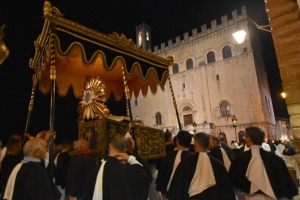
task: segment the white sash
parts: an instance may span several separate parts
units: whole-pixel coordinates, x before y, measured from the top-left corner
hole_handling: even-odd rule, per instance
[[[141,166],[142,168],[143,166],[143,165],[137,161],[135,157],[132,155],[130,155],[127,161],[130,165],[137,164]]]
[[[168,191],[172,180],[173,176],[178,165],[181,161],[181,157],[182,151],[178,150],[178,152],[177,152],[173,167],[171,176],[168,183],[167,187],[167,191]]]
[[[231,162],[226,152],[223,148],[220,148],[222,154],[224,165],[227,170],[228,172],[231,164]]]
[[[13,196],[15,182],[17,174],[20,169],[22,165],[22,163],[18,163],[20,164],[17,164],[11,173],[11,174],[8,180],[5,191],[4,196],[3,198],[9,200],[11,200]]]
[[[189,193],[189,197],[196,195],[202,192],[208,188],[216,184],[215,178],[211,163],[209,158],[207,154],[203,152],[200,152],[199,155],[195,172],[192,180],[190,185],[188,193]]]
[[[265,167],[260,154],[260,146],[258,145],[254,145],[250,147],[252,156],[247,169],[246,175],[245,175],[251,183],[250,192],[250,196],[259,190],[260,190],[265,194],[270,197],[274,199],[276,199],[276,197],[271,186]]]
[[[103,177],[104,167],[106,162],[103,158],[101,161],[102,163],[97,176],[95,187],[94,186],[93,200],[102,200],[103,198]]]

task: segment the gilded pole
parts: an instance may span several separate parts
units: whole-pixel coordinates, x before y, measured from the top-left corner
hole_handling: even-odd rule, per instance
[[[28,133],[29,126],[31,118],[31,115],[34,103],[34,99],[35,93],[38,77],[38,72],[37,72],[33,75],[32,79],[33,83],[32,85],[32,89],[29,105],[28,109],[28,113],[26,123],[25,129],[23,137],[23,145],[25,144],[26,136],[25,134]]]
[[[130,122],[134,123],[133,122],[132,113],[130,101],[130,91],[128,86],[128,82],[125,75],[125,70],[123,65],[122,68],[123,78],[125,91],[126,101],[126,109],[127,115],[130,119]],[[134,126],[131,130],[132,137],[135,143],[136,143],[136,136],[135,138]],[[137,152],[137,146],[135,149],[135,152]]]
[[[50,120],[49,124],[50,128],[49,132],[54,133],[54,129],[55,111],[55,86],[56,76],[55,57],[55,46],[54,35],[53,31],[51,31],[50,38],[50,55],[51,63],[50,70],[51,90],[50,109]],[[53,136],[51,136],[49,143],[49,163],[50,177],[53,178],[53,163],[54,159],[53,146],[54,142],[53,141]]]
[[[171,92],[173,101],[173,105],[175,109],[177,119],[179,128],[180,132],[182,129],[179,116],[178,112],[177,105],[174,93],[172,86],[171,80],[169,75],[168,78],[168,79]]]

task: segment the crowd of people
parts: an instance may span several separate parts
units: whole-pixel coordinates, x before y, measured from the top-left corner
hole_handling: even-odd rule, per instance
[[[70,200],[163,200],[168,199],[172,200],[205,199],[219,200],[252,199],[290,199],[298,194],[298,189],[288,170],[286,163],[292,163],[296,152],[288,140],[283,141],[283,145],[279,144],[267,143],[269,149],[264,149],[265,134],[261,128],[252,126],[246,128],[242,141],[242,145],[232,145],[228,146],[224,138],[200,132],[194,135],[186,131],[179,131],[176,137],[172,138],[172,134],[167,130],[165,134],[165,143],[166,157],[153,160],[145,160],[135,153],[135,142],[130,133],[134,124],[130,123],[128,132],[125,136],[117,135],[108,142],[107,155],[99,161],[96,161],[86,139],[80,138],[74,142],[69,139],[64,140],[60,151],[55,154],[54,160],[50,160],[48,148],[50,138],[55,134],[44,130],[33,137],[27,134],[27,140],[23,146],[21,135],[12,135],[1,153],[0,188],[1,199]],[[53,180],[49,173],[49,163],[54,164],[54,175]]]

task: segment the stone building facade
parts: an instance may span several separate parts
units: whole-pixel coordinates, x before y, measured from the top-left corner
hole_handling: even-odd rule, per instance
[[[236,140],[238,132],[243,130],[250,125],[261,126],[271,137],[275,135],[275,120],[269,87],[260,45],[255,36],[255,31],[248,22],[243,20],[247,18],[246,8],[242,6],[240,15],[237,11],[232,11],[232,17],[224,16],[221,17],[221,24],[217,24],[217,20],[211,21],[209,29],[206,24],[201,26],[201,32],[194,28],[191,35],[184,33],[183,38],[179,36],[168,41],[166,46],[164,42],[159,47],[155,45],[153,53],[162,57],[175,56],[175,64],[169,67],[170,78],[176,101],[178,114],[182,127],[187,127],[188,130],[193,129],[193,131],[204,131],[216,134],[222,132],[226,133],[228,141]],[[141,96],[131,98],[131,107],[133,115],[143,119],[145,124],[159,128],[172,128],[178,131],[179,126],[173,104],[172,94],[169,83],[165,85],[165,91],[158,90],[156,94],[149,94],[145,97]],[[245,42],[240,45],[233,39],[232,34],[239,28],[243,28],[247,33]],[[141,30],[150,31],[150,27],[143,25],[136,27],[137,34],[141,35]],[[234,115],[237,119],[237,124],[236,131],[231,121]],[[190,126],[195,122],[198,126]]]

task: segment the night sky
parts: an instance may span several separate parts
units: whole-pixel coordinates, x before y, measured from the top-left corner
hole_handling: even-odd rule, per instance
[[[51,4],[59,9],[66,18],[106,34],[114,32],[122,33],[135,41],[135,27],[143,22],[152,27],[152,47],[179,36],[183,37],[183,33],[187,32],[191,33],[192,29],[196,28],[200,29],[201,25],[206,24],[210,28],[210,21],[216,19],[218,24],[221,23],[221,16],[226,15],[231,19],[231,12],[236,9],[240,15],[242,6],[247,6],[247,15],[260,24],[264,25],[268,23],[267,15],[265,11],[264,0],[190,0],[180,1],[146,0],[131,0],[127,1],[117,0],[104,1],[92,0],[51,0]],[[1,94],[0,101],[0,140],[5,143],[10,135],[14,133],[23,134],[25,129],[32,84],[31,80],[33,72],[29,67],[29,59],[33,57],[34,53],[33,43],[41,32],[43,24],[43,7],[44,1],[40,0],[21,1],[13,0],[0,0],[0,25],[6,24],[4,40],[10,51],[10,55],[0,66],[0,90]],[[259,36],[263,44],[263,51],[274,108],[275,116],[288,118],[285,102],[280,97],[282,87],[274,47],[270,33],[260,31]],[[76,111],[79,100],[74,98],[71,89],[65,99],[57,96],[55,128],[58,135],[58,142],[64,138],[77,139],[77,127],[76,120],[78,116]],[[34,136],[39,130],[49,130],[50,96],[41,94],[37,89],[29,131]]]

